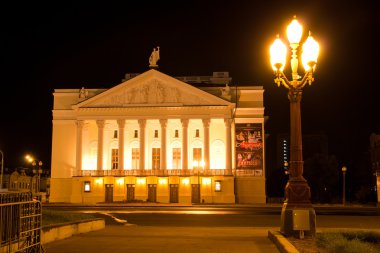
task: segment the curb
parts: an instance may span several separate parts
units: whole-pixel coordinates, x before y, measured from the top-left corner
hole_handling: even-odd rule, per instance
[[[268,237],[276,246],[281,253],[300,253],[279,231],[273,231],[269,230],[268,233]]]
[[[55,241],[65,239],[74,235],[100,230],[105,228],[105,220],[100,218],[95,218],[97,219],[83,220],[83,221],[63,223],[55,224],[42,227],[41,232],[41,243],[46,244]]]

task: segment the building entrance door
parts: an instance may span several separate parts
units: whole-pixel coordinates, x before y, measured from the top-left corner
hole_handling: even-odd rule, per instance
[[[156,193],[157,185],[155,184],[148,184],[148,202],[156,202]]]
[[[135,200],[135,185],[133,184],[127,184],[127,201],[130,202]]]
[[[178,184],[170,184],[170,203],[178,203],[179,201],[179,191]]]
[[[105,184],[105,202],[113,202],[113,184]]]
[[[200,203],[200,185],[198,184],[192,184],[192,203]]]

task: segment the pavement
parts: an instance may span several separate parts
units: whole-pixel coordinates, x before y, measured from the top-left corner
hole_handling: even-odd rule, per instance
[[[160,227],[138,226],[134,225],[128,226],[119,226],[111,225],[102,230],[78,235],[65,239],[43,245],[47,253],[64,253],[109,252],[115,253],[128,252],[151,253],[157,252],[174,253],[188,253],[192,252],[203,253],[246,253],[260,252],[267,253],[279,252],[276,246],[268,237],[268,229],[276,229],[274,228],[252,228],[220,227],[216,228],[198,227]]]

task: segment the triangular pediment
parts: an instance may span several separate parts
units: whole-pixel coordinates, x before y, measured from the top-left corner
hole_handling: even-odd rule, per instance
[[[75,108],[115,108],[126,107],[149,106],[193,106],[198,105],[227,106],[231,106],[232,103],[206,92],[156,70],[152,69],[111,88],[72,107]]]

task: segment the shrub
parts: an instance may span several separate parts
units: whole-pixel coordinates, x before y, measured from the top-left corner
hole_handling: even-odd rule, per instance
[[[374,243],[378,243],[380,240],[380,234],[375,232],[369,231],[357,231],[353,232],[339,232],[317,233],[317,246],[326,249],[328,252],[333,253],[380,253],[379,248],[375,248]]]

